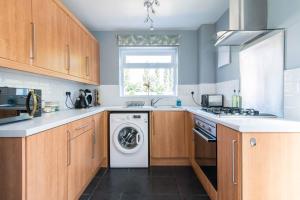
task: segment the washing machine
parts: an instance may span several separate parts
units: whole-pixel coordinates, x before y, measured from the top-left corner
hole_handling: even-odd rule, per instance
[[[111,113],[110,116],[110,168],[146,168],[149,166],[148,161],[148,113]]]

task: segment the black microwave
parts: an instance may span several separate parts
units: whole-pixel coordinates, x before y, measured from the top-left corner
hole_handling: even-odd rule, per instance
[[[34,117],[38,117],[42,115],[42,91],[38,89],[18,88],[0,87],[0,125],[31,119]]]
[[[209,107],[223,107],[224,103],[224,97],[223,95],[215,94],[205,94],[201,96],[201,106],[204,107],[208,108]]]

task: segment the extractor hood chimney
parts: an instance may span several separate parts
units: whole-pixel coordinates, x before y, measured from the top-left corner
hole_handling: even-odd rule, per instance
[[[240,46],[249,43],[254,40],[272,31],[267,29],[267,13],[268,13],[267,9],[268,5],[267,0],[230,0],[229,7],[229,30],[221,31],[217,33],[217,41],[214,46]]]

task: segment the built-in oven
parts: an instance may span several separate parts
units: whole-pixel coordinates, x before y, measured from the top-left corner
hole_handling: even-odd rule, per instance
[[[194,126],[193,130],[194,136],[194,142],[195,146],[194,151],[194,158],[197,164],[201,169],[215,189],[216,191],[217,189],[217,127],[216,123],[213,122],[204,118],[198,116],[194,116]]]

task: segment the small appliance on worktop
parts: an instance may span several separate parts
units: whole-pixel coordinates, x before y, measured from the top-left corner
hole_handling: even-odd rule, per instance
[[[79,96],[80,97],[76,98],[75,105],[75,109],[77,109],[88,108],[92,106],[93,96],[92,92],[89,90],[88,89],[84,90],[80,89],[82,90],[79,90]]]
[[[42,98],[42,91],[37,89],[22,88],[18,88],[0,87],[0,125],[21,121],[32,119],[34,117],[38,117],[42,115],[42,104],[41,106]]]

